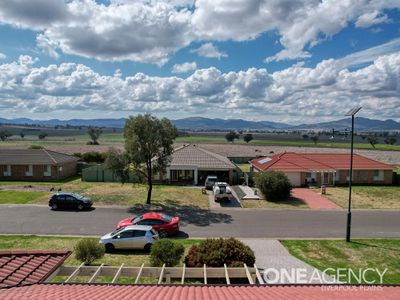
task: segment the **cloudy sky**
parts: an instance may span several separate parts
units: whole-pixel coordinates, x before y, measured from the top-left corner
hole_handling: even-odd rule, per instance
[[[394,119],[400,122],[400,0],[324,0],[195,0],[156,1],[150,0],[111,0],[105,1],[83,0],[0,0],[0,118],[28,117],[37,119],[102,118],[122,117],[145,112],[172,118],[195,116],[279,121],[292,123],[325,121],[341,118],[354,104],[363,106],[360,116],[380,119]]]

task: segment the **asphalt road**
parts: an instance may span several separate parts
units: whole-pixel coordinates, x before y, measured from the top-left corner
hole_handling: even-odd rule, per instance
[[[346,212],[342,210],[338,211],[294,210],[264,210],[221,209],[217,210],[206,210],[187,212],[182,215],[181,236],[192,237],[227,237],[231,236],[245,238],[343,238],[345,234]],[[11,205],[0,205],[0,233],[13,234],[50,234],[73,235],[101,235],[111,231],[115,228],[117,221],[132,215],[127,209],[119,208],[97,208],[91,211],[76,212],[72,211],[52,211],[45,206]],[[395,237],[400,238],[400,211],[390,211],[354,210],[353,215],[353,237],[375,237],[379,238],[388,237]]]

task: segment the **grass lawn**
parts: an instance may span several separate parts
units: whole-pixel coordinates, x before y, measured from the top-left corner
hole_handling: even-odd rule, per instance
[[[92,198],[94,205],[116,205],[131,206],[145,204],[147,195],[147,186],[140,184],[129,184],[94,182],[83,182],[79,179],[60,184],[63,191],[71,191],[81,193]],[[202,194],[200,189],[191,187],[181,187],[165,185],[153,185],[152,204],[170,207],[176,206],[183,207],[194,206],[200,209],[206,209],[209,207],[208,196]],[[26,191],[23,188],[24,183],[18,182],[7,182],[8,185],[21,186],[21,190],[15,191],[14,190],[0,191],[0,203],[19,204],[46,204],[51,194],[50,192]],[[51,186],[54,183],[40,183],[30,182],[34,191],[35,185],[39,185],[38,190],[45,185]]]
[[[301,201],[295,198],[291,197],[286,201],[279,201],[273,202],[267,201],[263,199],[257,200],[243,200],[239,201],[241,202],[243,208],[261,208],[282,209],[292,209],[297,208],[306,209],[309,207]]]
[[[381,208],[396,209],[400,209],[400,186],[353,186],[352,191],[352,207],[355,208],[377,209]],[[334,202],[343,208],[347,208],[348,202],[348,187],[335,187],[333,188],[327,188],[327,192],[326,197]],[[319,190],[315,188],[315,192],[319,192]]]
[[[0,204],[27,204],[42,203],[48,201],[48,199],[49,193],[44,192],[16,191],[0,191]]]
[[[89,238],[49,236],[21,235],[0,235],[0,250],[28,250],[33,249],[37,250],[41,249],[54,250],[68,250],[72,251],[77,242],[82,239],[89,239]],[[94,262],[93,265],[99,265],[103,262],[105,265],[118,266],[123,263],[127,266],[141,266],[143,262],[146,266],[150,266],[149,255],[148,253],[140,250],[134,250],[115,253],[110,254],[106,253],[103,258]],[[190,246],[200,242],[197,240],[192,240],[188,239],[186,240],[175,240],[176,242],[184,245],[187,251]],[[64,264],[67,265],[73,265],[77,266],[81,264],[77,259],[76,261],[73,252]]]
[[[381,273],[387,267],[387,271],[383,277],[383,284],[400,284],[400,240],[380,239],[356,239],[349,243],[337,240],[284,240],[280,242],[288,249],[290,253],[296,257],[321,270],[329,268],[350,268],[357,273],[359,268],[365,269],[368,268],[378,268]],[[379,280],[379,275],[375,272],[367,272],[366,277],[368,281]],[[357,283],[354,277],[351,283]]]

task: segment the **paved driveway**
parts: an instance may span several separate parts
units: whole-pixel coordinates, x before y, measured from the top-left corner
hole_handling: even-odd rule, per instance
[[[185,209],[177,210],[175,214],[180,215],[183,223],[181,227],[183,237],[237,237],[250,238],[254,237],[271,238],[344,238],[346,225],[346,210],[274,210],[222,209],[216,210],[196,209]],[[131,211],[125,208],[98,208],[92,211],[81,212],[51,211],[45,206],[15,205],[0,205],[0,233],[31,234],[98,235],[113,231],[118,221],[140,211]],[[352,231],[353,237],[395,237],[400,238],[400,211],[366,210],[354,210]]]
[[[320,194],[307,188],[293,188],[292,191],[292,196],[301,200],[307,204],[311,209],[339,209],[340,207],[336,204]]]

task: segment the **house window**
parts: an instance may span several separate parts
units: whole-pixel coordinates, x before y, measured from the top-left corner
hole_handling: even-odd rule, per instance
[[[33,176],[33,166],[31,165],[27,165],[25,171],[25,176]]]
[[[373,179],[375,181],[383,181],[384,179],[384,174],[383,170],[374,170],[374,174]]]
[[[5,165],[4,168],[3,174],[6,178],[6,176],[11,176],[11,166],[9,165]]]
[[[51,165],[45,165],[44,168],[44,176],[49,177],[51,176]]]

